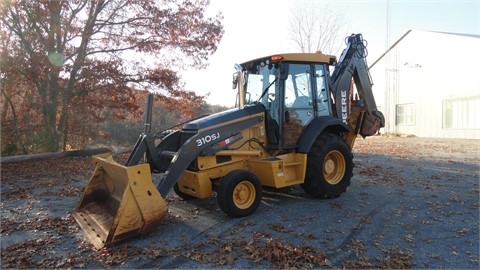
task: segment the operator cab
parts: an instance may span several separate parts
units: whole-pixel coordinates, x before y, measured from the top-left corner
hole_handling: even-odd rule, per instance
[[[242,100],[245,106],[262,103],[266,110],[266,124],[268,139],[268,148],[273,149],[295,148],[304,130],[313,119],[320,116],[331,115],[331,105],[330,101],[328,65],[334,62],[335,57],[321,54],[304,53],[300,54],[290,54],[276,55],[251,61],[235,67],[242,72],[242,80],[233,80],[242,84],[238,85],[240,94],[243,93],[243,97],[239,97],[240,104]]]

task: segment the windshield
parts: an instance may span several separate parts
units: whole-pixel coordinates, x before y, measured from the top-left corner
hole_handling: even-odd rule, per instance
[[[277,82],[275,79],[278,72],[278,64],[272,65],[262,65],[258,64],[247,70],[245,78],[245,90],[246,96],[245,100],[246,104],[252,104],[258,102],[260,102],[267,106],[269,102],[273,101],[275,98],[275,89]]]

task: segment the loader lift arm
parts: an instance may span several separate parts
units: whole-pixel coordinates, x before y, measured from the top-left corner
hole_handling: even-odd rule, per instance
[[[383,114],[377,108],[373,94],[372,87],[372,82],[366,61],[367,52],[366,47],[366,43],[361,34],[353,34],[346,39],[347,46],[342,53],[338,62],[331,76],[331,90],[334,96],[336,116],[350,126],[350,132],[347,136],[347,143],[352,147],[357,134],[360,134],[365,137],[373,135],[377,133],[381,127],[384,127],[385,121]],[[353,100],[353,95],[352,78],[358,93],[358,100]]]
[[[164,198],[166,197],[182,174],[193,160],[199,156],[207,154],[211,155],[219,151],[230,144],[234,143],[237,139],[228,140],[228,142],[224,141],[230,138],[234,137],[243,130],[264,120],[260,117],[254,117],[245,120],[220,127],[203,131],[196,134],[187,140],[174,155],[168,168],[162,177],[157,187],[157,189]],[[153,134],[142,134],[138,140],[130,156],[125,164],[126,167],[137,165],[145,154],[147,154],[148,162],[157,167],[161,167],[161,161],[157,154],[154,143],[154,138]],[[198,143],[203,141],[198,139],[215,133],[215,141],[208,144]],[[222,147],[217,146],[221,143]]]

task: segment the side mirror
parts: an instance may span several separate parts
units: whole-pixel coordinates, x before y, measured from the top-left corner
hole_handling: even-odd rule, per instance
[[[234,64],[234,69],[235,67],[236,71],[242,71],[242,69],[241,65],[237,64]]]
[[[234,69],[235,67],[236,71],[233,75],[232,88],[232,89],[236,89],[238,84],[238,80],[239,76],[242,76],[242,69],[241,65],[237,64],[234,64]]]
[[[238,77],[240,72],[237,72],[233,73],[232,89],[236,89],[237,87],[238,81]]]
[[[234,65],[236,72],[233,74],[232,87],[234,89],[238,88],[238,95],[237,93],[238,101],[238,106],[239,108],[243,108],[245,104],[244,82],[243,71],[243,69],[241,65],[237,64]]]

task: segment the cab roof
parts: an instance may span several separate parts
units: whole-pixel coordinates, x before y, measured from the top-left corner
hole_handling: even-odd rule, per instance
[[[277,54],[263,57],[248,61],[241,64],[243,66],[248,64],[260,62],[268,60],[272,63],[287,61],[296,62],[320,63],[332,65],[336,62],[336,56],[331,55],[327,55],[320,53],[285,53],[283,54]]]

